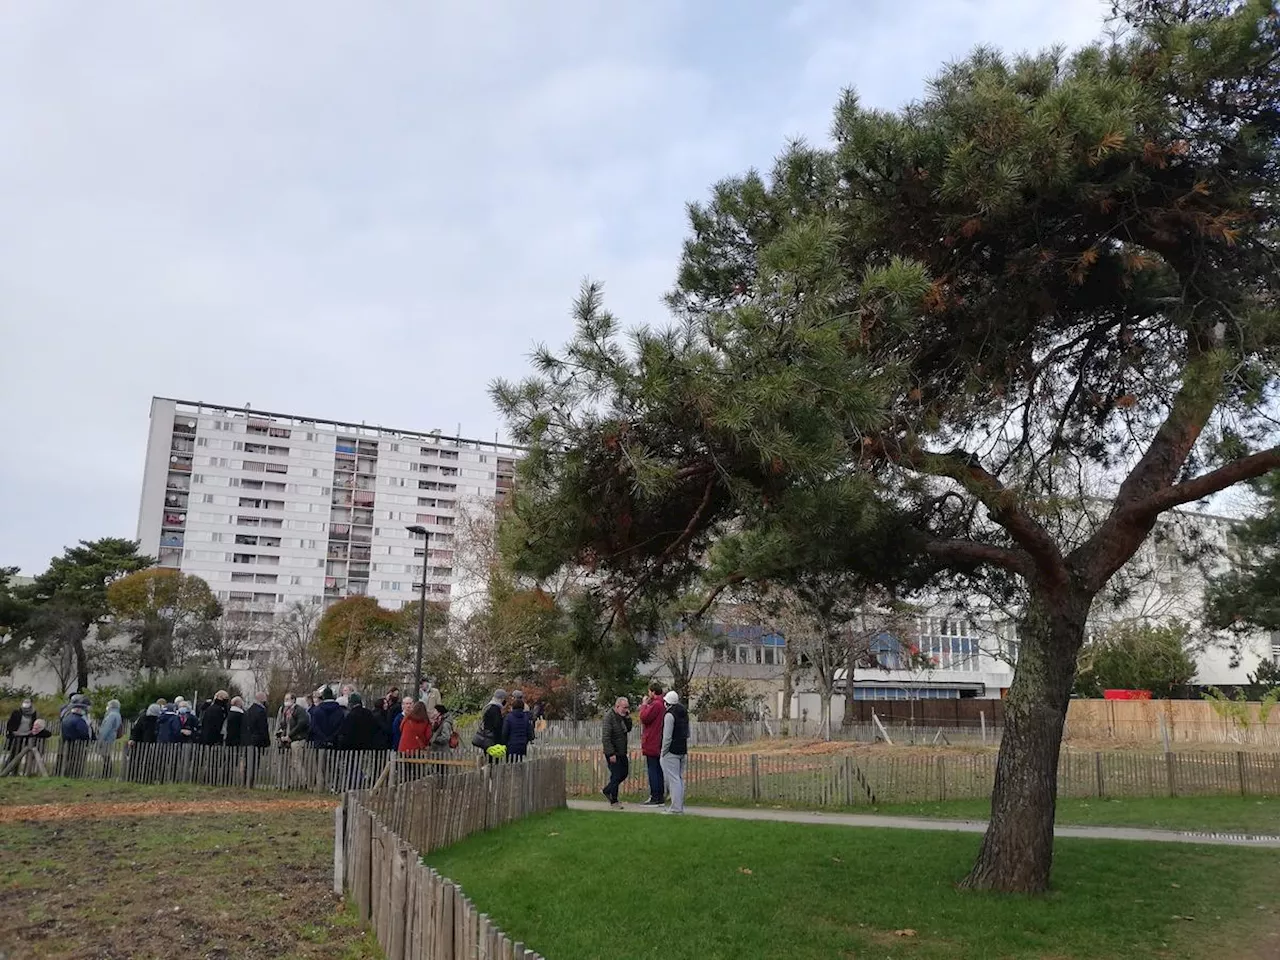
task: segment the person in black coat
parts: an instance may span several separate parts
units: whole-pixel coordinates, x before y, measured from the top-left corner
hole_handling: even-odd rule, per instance
[[[370,711],[378,726],[380,733],[380,748],[389,749],[391,745],[391,716],[387,710],[387,705],[385,699],[377,699]]]
[[[534,740],[534,722],[531,715],[525,708],[524,693],[518,690],[513,692],[511,709],[504,719],[501,742],[506,745],[508,762],[523,759],[527,753],[528,744]]]
[[[139,717],[132,723],[129,741],[139,743],[157,743],[158,722],[162,712],[161,707],[157,702],[149,705]]]
[[[204,711],[199,720],[199,742],[206,745],[219,745],[223,743],[223,730],[227,720],[228,712],[229,694],[223,690],[219,690]]]
[[[367,750],[380,749],[382,742],[382,732],[371,711],[364,707],[359,693],[350,693],[348,700],[348,710],[339,727],[335,742],[337,748],[349,750]]]
[[[480,726],[489,746],[502,743],[502,733],[504,720],[503,707],[508,693],[502,688],[496,690],[492,699],[483,712]]]
[[[245,713],[242,697],[233,697],[230,702],[226,717],[224,744],[229,747],[238,747],[242,745],[242,741]]]
[[[241,741],[242,745],[258,748],[264,748],[270,745],[270,738],[268,716],[266,707],[267,693],[260,692],[255,695],[255,701],[246,711]]]

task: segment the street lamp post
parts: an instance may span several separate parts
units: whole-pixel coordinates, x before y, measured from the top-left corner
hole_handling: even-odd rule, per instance
[[[405,528],[412,534],[423,536],[424,547],[423,552],[423,564],[420,582],[420,600],[418,622],[418,631],[414,673],[412,681],[414,685],[414,700],[418,699],[420,695],[425,626],[426,576],[426,545],[427,531],[423,525],[410,525]]]

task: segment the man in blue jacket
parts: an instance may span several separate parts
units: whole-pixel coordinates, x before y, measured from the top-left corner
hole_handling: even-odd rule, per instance
[[[311,713],[310,742],[317,747],[332,747],[344,717],[344,711],[336,701],[333,691],[330,687],[325,687],[321,693],[321,699]]]
[[[161,744],[178,743],[181,739],[181,726],[175,703],[168,703],[163,706],[160,714],[157,718],[156,729],[156,742]]]
[[[85,715],[90,705],[86,698],[77,695],[72,698],[69,711],[64,715],[61,724],[62,743],[58,755],[58,775],[72,777],[83,776],[86,762],[87,744],[92,738],[92,732]]]

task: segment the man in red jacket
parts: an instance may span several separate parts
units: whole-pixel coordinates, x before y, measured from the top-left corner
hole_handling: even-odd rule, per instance
[[[639,713],[642,730],[641,742],[643,755],[645,759],[650,790],[650,797],[641,805],[648,806],[660,806],[664,805],[665,789],[664,777],[661,766],[661,753],[665,707],[662,684],[655,680],[651,682],[642,703]]]

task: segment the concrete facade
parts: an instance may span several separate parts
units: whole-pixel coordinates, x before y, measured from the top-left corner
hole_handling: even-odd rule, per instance
[[[491,509],[512,487],[518,447],[423,432],[153,397],[138,528],[141,551],[156,556],[160,565],[204,578],[232,618],[247,620],[265,633],[278,612],[295,602],[326,604],[346,596],[370,596],[392,610],[416,600],[425,581],[427,600],[448,604],[454,600],[461,579],[455,572],[455,527],[460,508]],[[406,530],[413,525],[425,527],[426,536]]]

